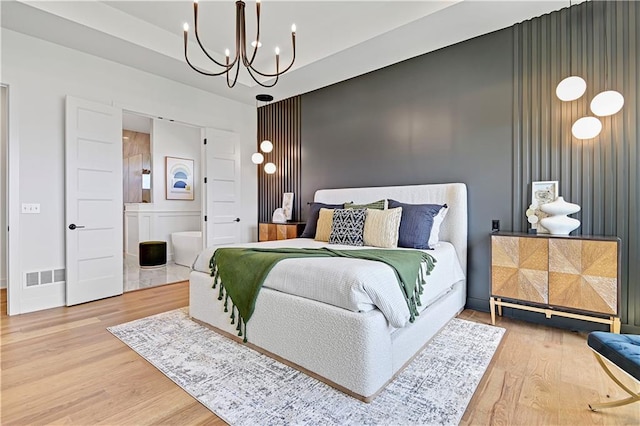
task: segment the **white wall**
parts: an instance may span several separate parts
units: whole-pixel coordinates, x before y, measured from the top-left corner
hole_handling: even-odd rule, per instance
[[[9,280],[10,295],[19,295],[10,299],[9,310],[11,314],[64,305],[64,283],[25,288],[23,284],[23,272],[65,267],[64,164],[64,108],[66,95],[116,105],[128,110],[171,119],[200,126],[235,131],[240,135],[242,156],[248,159],[255,148],[256,122],[255,106],[242,104],[154,75],[2,28],[2,82],[11,85],[12,103],[10,117],[11,134],[8,147],[19,147],[19,183],[10,190],[18,192],[18,202],[11,205],[12,212],[19,208],[18,203],[41,203],[41,214],[20,215],[17,229],[10,230],[19,234],[16,245],[11,247],[12,262]],[[257,180],[256,169],[249,160],[242,163],[242,241],[256,240],[257,206]]]
[[[0,204],[2,207],[0,210],[0,288],[5,288],[7,283],[6,252],[6,246],[7,242],[6,233],[6,225],[7,195],[6,191],[7,173],[7,150],[7,122],[6,117],[7,98],[6,87],[0,85]]]
[[[202,181],[200,159],[201,161],[201,129],[182,125],[178,123],[155,119],[152,125],[152,201],[156,210],[176,210],[201,211],[201,189]],[[195,160],[194,169],[194,200],[167,200],[165,194],[165,160],[166,156],[182,158]]]

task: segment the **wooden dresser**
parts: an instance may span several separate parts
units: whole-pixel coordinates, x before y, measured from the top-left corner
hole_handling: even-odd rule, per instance
[[[269,222],[267,223],[259,223],[259,242],[265,241],[284,240],[300,237],[305,227],[305,222],[298,222],[276,223]]]
[[[620,333],[619,305],[620,293],[620,240],[615,237],[533,235],[522,233],[499,233],[491,234],[491,291],[490,304],[492,321],[495,325],[495,309],[502,316],[502,306],[544,313],[548,319],[554,315],[608,324],[613,332]]]

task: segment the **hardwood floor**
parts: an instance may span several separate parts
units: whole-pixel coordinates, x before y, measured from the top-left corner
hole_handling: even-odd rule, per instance
[[[60,308],[12,317],[6,317],[6,291],[2,291],[1,304],[1,423],[5,425],[42,424],[104,424],[121,425],[164,424],[191,425],[224,423],[180,388],[108,332],[106,327],[188,305],[188,282],[130,292],[116,297],[68,308]],[[498,325],[508,329],[502,343],[462,419],[462,424],[553,425],[616,425],[640,423],[640,404],[594,413],[588,410],[587,404],[607,397],[618,398],[624,396],[598,366],[586,344],[586,335],[507,319],[500,318]],[[473,321],[490,323],[489,314],[466,310],[460,317]]]

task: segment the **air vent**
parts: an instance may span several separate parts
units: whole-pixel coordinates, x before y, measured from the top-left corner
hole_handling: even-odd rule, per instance
[[[27,274],[26,272],[26,276],[25,283],[26,281],[26,286],[31,286],[38,285],[39,283],[39,273],[37,272],[28,272]]]
[[[47,284],[58,283],[65,281],[66,272],[64,268],[59,269],[28,272],[24,273],[24,282],[26,287],[30,287]]]
[[[40,274],[40,283],[43,284],[48,284],[52,282],[53,280],[53,271],[47,270],[49,271],[41,271]]]

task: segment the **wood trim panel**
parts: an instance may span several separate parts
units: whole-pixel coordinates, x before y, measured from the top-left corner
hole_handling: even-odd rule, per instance
[[[302,201],[301,170],[301,96],[297,96],[259,107],[257,112],[258,130],[256,145],[258,153],[261,140],[269,139],[273,144],[273,151],[269,153],[263,153],[266,161],[258,167],[258,222],[266,222],[271,220],[274,210],[282,206],[283,194],[287,192],[294,192],[294,203],[292,213],[292,220],[299,220],[301,216]],[[276,173],[269,175],[264,172],[264,165],[268,162],[273,162],[276,166]]]

